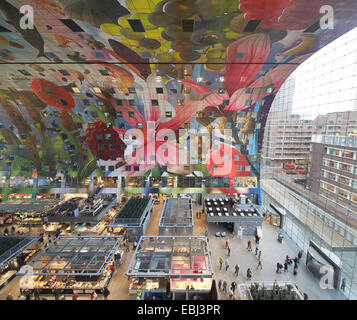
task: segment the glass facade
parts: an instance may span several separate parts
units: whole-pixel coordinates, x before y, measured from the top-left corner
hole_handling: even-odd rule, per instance
[[[319,51],[302,64],[287,80],[278,93],[272,105],[267,121],[263,144],[261,185],[263,206],[268,212],[271,204],[285,209],[286,214],[282,228],[302,249],[306,250],[311,240],[339,257],[342,262],[342,272],[339,283],[339,290],[342,278],[346,278],[346,287],[343,292],[348,299],[357,299],[357,274],[356,270],[357,256],[357,212],[353,205],[357,198],[355,187],[357,186],[355,136],[357,132],[357,29],[354,29]]]

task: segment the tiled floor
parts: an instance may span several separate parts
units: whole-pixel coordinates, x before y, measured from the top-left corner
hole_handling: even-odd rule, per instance
[[[277,261],[283,263],[286,255],[295,257],[299,249],[292,240],[285,236],[282,244],[277,241],[277,235],[281,230],[265,223],[263,225],[263,239],[260,241],[259,248],[262,252],[262,260],[263,270],[256,270],[258,262],[257,258],[254,253],[255,247],[254,237],[246,237],[242,240],[228,236],[231,250],[231,256],[229,257],[230,267],[227,271],[219,270],[219,258],[227,259],[225,247],[225,239],[215,237],[216,231],[226,231],[224,226],[216,224],[207,224],[203,215],[200,220],[194,214],[194,235],[203,235],[206,228],[209,232],[209,241],[211,249],[214,278],[216,282],[225,280],[230,284],[234,280],[238,283],[247,281],[246,276],[246,269],[250,267],[253,273],[252,281],[256,280],[275,281],[292,281],[297,284],[298,288],[309,295],[309,299],[320,299],[324,300],[339,299],[344,299],[343,295],[336,290],[324,290],[319,287],[319,281],[307,271],[304,265],[305,255],[301,260],[297,276],[294,276],[291,269],[286,273],[277,274],[275,271]],[[126,253],[122,264],[115,271],[109,287],[111,294],[109,299],[134,299],[135,297],[128,295],[128,288],[129,282],[125,273],[133,254],[132,246],[130,252]],[[158,235],[158,224],[162,209],[162,205],[155,205],[149,226],[148,225],[147,235]],[[0,299],[4,299],[10,291],[15,299],[19,294],[19,284],[20,278],[17,277],[4,288],[0,292]],[[248,252],[246,248],[248,239],[252,240],[253,246],[253,252]],[[234,271],[234,266],[237,262],[240,266],[239,276],[235,278]],[[227,299],[229,298],[220,292],[219,299]],[[89,299],[88,295],[81,295],[79,299]],[[51,300],[54,297],[46,297]]]

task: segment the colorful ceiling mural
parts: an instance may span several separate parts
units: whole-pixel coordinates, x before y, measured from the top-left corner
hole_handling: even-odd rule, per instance
[[[11,189],[10,177],[29,177],[35,179],[37,185],[40,177],[56,178],[65,175],[79,180],[95,176],[192,175],[196,176],[229,177],[231,188],[243,187],[247,190],[259,188],[259,158],[266,118],[275,95],[287,77],[305,60],[325,45],[357,26],[357,4],[355,0],[105,0],[2,0],[0,4],[0,190]],[[20,22],[24,17],[20,10],[25,4],[33,9],[33,29],[24,29]],[[222,146],[212,147],[212,139],[192,138],[189,132],[217,132],[215,138]],[[195,156],[197,161],[179,162],[182,154],[188,159]],[[333,16],[327,16],[326,6],[333,9]],[[230,165],[228,171],[221,170],[228,161]],[[213,158],[221,158],[221,164],[215,164]],[[331,28],[325,28],[333,17]]]

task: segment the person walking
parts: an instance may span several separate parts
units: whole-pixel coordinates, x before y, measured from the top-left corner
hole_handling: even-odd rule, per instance
[[[343,278],[342,281],[341,286],[341,290],[344,291],[345,291],[346,282],[346,278]]]
[[[235,267],[235,276],[237,276],[238,278],[239,270],[240,268],[238,264],[236,264]]]
[[[223,290],[224,294],[227,294],[227,283],[224,279],[223,284]]]
[[[284,272],[287,272],[288,270],[288,264],[286,261],[284,264]]]
[[[106,286],[103,290],[103,294],[104,300],[108,300],[107,299],[110,294],[110,292]]]
[[[278,261],[277,263],[276,267],[277,265],[276,272],[277,273],[279,273],[280,269],[280,264]]]
[[[77,292],[73,292],[72,299],[73,300],[78,300],[78,293]]]
[[[235,291],[237,284],[234,280],[231,284],[231,288],[233,292],[234,295]]]
[[[256,257],[258,254],[259,249],[257,245],[255,251],[255,253]]]
[[[303,251],[301,250],[299,250],[298,255],[298,263],[302,257],[303,253]]]
[[[225,262],[226,272],[229,268],[229,261],[228,258]]]
[[[230,256],[230,251],[231,251],[230,247],[227,247],[227,255]]]
[[[261,256],[262,252],[260,249],[258,256],[258,260],[260,261],[261,260]]]
[[[259,244],[260,238],[256,233],[255,238],[256,244]]]
[[[297,275],[297,273],[298,267],[296,263],[293,270],[293,274],[296,275]]]
[[[225,246],[226,250],[229,246],[229,242],[227,238]]]
[[[258,271],[258,269],[262,270],[262,263],[260,259],[258,262],[257,269]]]
[[[251,242],[249,239],[248,243],[247,248],[248,251],[252,251]]]
[[[250,280],[252,276],[252,272],[250,268],[248,268],[247,271],[247,279]]]
[[[220,270],[222,270],[222,266],[224,261],[221,257],[219,260],[220,268]]]
[[[218,287],[220,292],[222,289],[222,280],[219,280],[218,283]]]

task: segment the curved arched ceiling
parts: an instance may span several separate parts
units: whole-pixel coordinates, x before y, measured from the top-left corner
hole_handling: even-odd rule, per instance
[[[61,168],[74,177],[86,177],[97,167],[96,159],[109,160],[121,163],[125,143],[124,130],[135,127],[147,133],[147,121],[156,121],[156,129],[171,129],[175,131],[189,123],[191,128],[225,128],[232,128],[234,141],[239,146],[233,153],[241,159],[233,164],[251,169],[243,172],[233,171],[225,176],[232,177],[259,177],[259,154],[266,117],[275,95],[286,78],[305,60],[315,52],[344,33],[357,26],[357,4],[355,0],[102,0],[2,0],[0,4],[0,60],[1,66],[0,89],[1,146],[0,155],[1,172],[7,172],[10,162],[12,175],[36,175],[54,175]],[[105,175],[142,175],[155,168],[165,166],[158,156],[156,162],[141,164],[131,173],[122,165]],[[166,165],[165,171],[176,174],[188,174],[198,170],[205,175],[218,176],[206,160],[205,166],[192,166]],[[21,29],[19,22],[22,16],[18,10],[25,4],[33,8],[35,29]],[[331,6],[333,10],[333,29],[321,29],[320,20],[324,15],[322,6]],[[111,134],[112,142],[103,142],[98,149],[97,135]],[[152,147],[156,150],[163,143],[143,141],[142,148]],[[178,147],[175,141],[171,141],[173,149]]]

